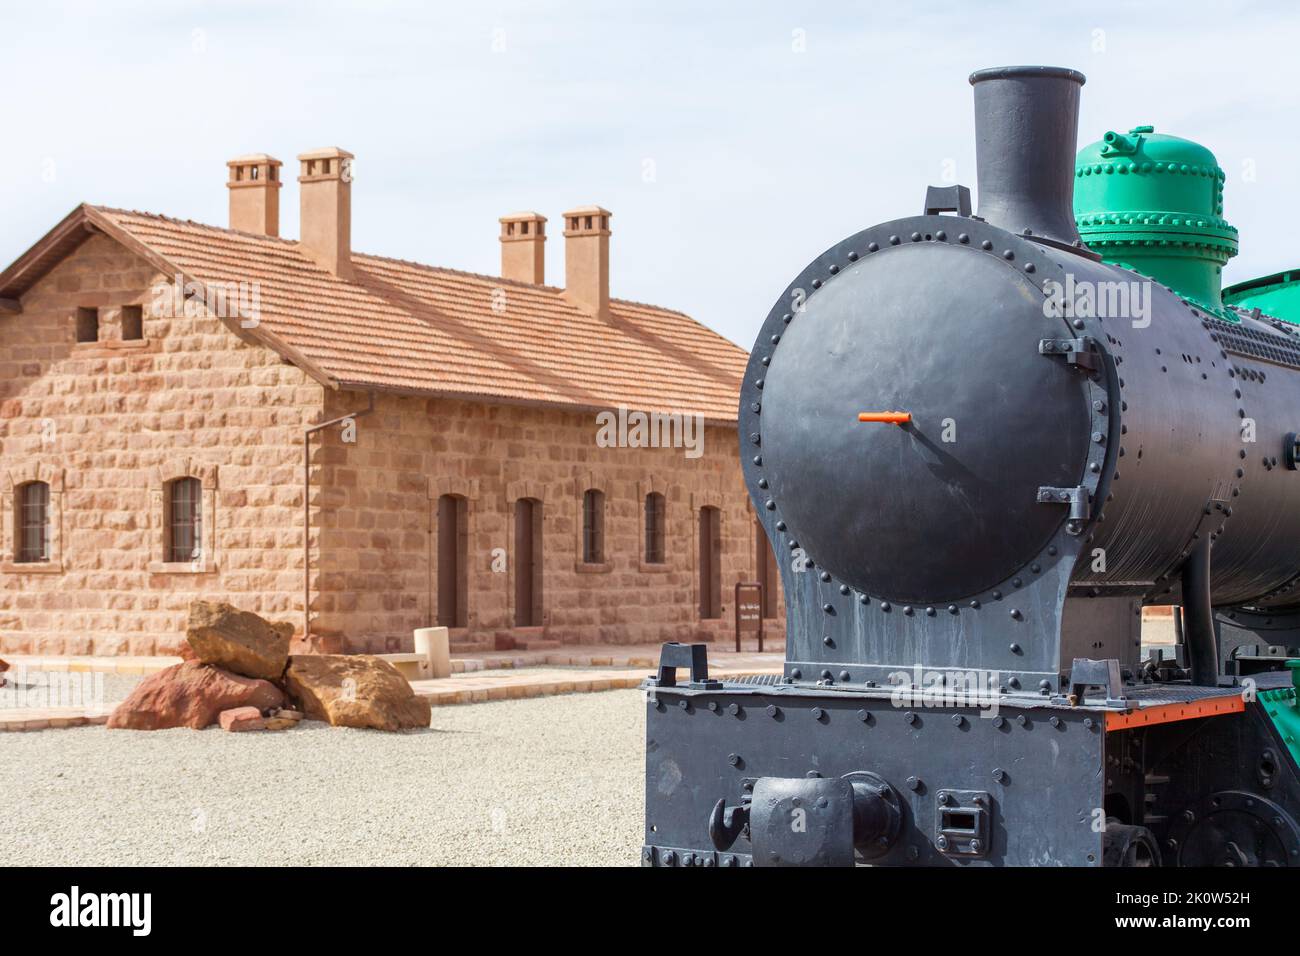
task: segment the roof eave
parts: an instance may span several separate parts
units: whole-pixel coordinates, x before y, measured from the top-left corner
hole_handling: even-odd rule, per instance
[[[260,325],[248,327],[238,317],[226,316],[215,317],[245,343],[265,346],[296,366],[323,386],[333,389],[338,388],[338,381],[302,352]],[[179,277],[179,281],[196,284],[203,289],[205,300],[212,301],[205,283],[186,272],[93,207],[85,207],[90,221],[115,240],[163,273]]]
[[[87,215],[88,206],[80,204],[0,273],[0,301],[14,304],[3,309],[14,314],[21,312],[20,297],[57,264],[93,234]]]
[[[552,401],[541,399],[525,399],[484,392],[465,390],[408,387],[365,382],[360,380],[339,379],[337,385],[339,390],[392,395],[407,397],[440,398],[485,404],[579,412],[599,412],[613,410],[618,405]],[[678,409],[671,413],[701,415],[705,426],[735,428],[738,424],[738,418],[718,418],[688,409]],[[630,410],[671,414],[668,410],[636,407],[627,403],[621,403]]]
[[[202,289],[205,300],[212,300],[207,285],[167,259],[94,207],[83,202],[0,274],[0,314],[18,314],[22,313],[21,296],[94,233],[103,233],[165,275],[179,277],[184,283],[192,283]],[[243,342],[267,347],[327,388],[336,389],[339,383],[316,363],[295,347],[260,326],[246,327],[237,317],[215,316]]]

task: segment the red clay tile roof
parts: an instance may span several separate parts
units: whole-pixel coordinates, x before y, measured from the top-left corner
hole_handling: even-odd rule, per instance
[[[597,319],[570,305],[559,289],[353,253],[354,278],[341,280],[311,260],[294,241],[254,235],[150,214],[83,206],[91,220],[116,227],[147,249],[156,265],[172,264],[189,279],[207,283],[258,283],[261,312],[258,339],[281,350],[335,386],[590,408],[627,408],[703,414],[709,420],[734,423],[746,352],[680,312],[613,299],[610,320]]]

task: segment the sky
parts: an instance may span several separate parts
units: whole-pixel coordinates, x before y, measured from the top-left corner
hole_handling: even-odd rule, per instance
[[[298,236],[296,154],[328,144],[354,152],[353,249],[491,275],[499,272],[498,216],[530,208],[551,218],[547,283],[564,283],[561,212],[593,202],[612,210],[611,285],[613,296],[680,309],[748,349],[785,283],[821,251],[868,225],[921,212],[927,184],[976,184],[970,71],[987,66],[1028,63],[1073,67],[1085,73],[1079,145],[1143,124],[1207,144],[1227,173],[1225,216],[1241,230],[1241,254],[1224,270],[1227,283],[1300,265],[1293,223],[1300,213],[1296,121],[1300,113],[1300,4],[1279,2],[844,2],[653,2],[583,3],[185,2],[18,3],[0,0],[0,46],[6,119],[0,142],[0,265],[11,262],[81,201],[226,225],[226,159],[266,151],[285,162],[280,234]]]

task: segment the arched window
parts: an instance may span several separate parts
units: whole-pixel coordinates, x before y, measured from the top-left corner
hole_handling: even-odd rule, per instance
[[[647,564],[665,564],[665,499],[663,493],[651,492],[645,496],[645,554],[644,559]]]
[[[437,510],[437,625],[455,628],[467,627],[468,571],[467,552],[468,538],[466,517],[467,501],[463,496],[447,494],[439,496]]]
[[[583,495],[583,563],[600,564],[605,560],[604,543],[604,493],[595,489],[589,489]]]
[[[16,561],[23,563],[44,562],[50,560],[49,507],[49,485],[41,481],[33,481],[20,486],[17,497],[17,511],[18,543]]]
[[[699,584],[699,616],[704,619],[720,618],[722,614],[721,561],[722,546],[721,537],[721,513],[718,507],[706,506],[699,509],[699,545],[698,562]]]
[[[170,563],[193,562],[202,555],[202,514],[201,481],[193,477],[176,478],[167,484],[165,496],[166,518],[166,561]]]

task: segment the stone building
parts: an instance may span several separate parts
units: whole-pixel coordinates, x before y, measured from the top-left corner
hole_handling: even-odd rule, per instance
[[[300,155],[301,238],[279,238],[280,162],[261,154],[229,164],[230,229],[90,205],[79,206],[0,276],[0,653],[162,654],[178,649],[189,602],[203,596],[297,623],[300,645],[357,651],[409,649],[413,628],[446,623],[459,649],[729,637],[735,582],[762,578],[775,589],[778,575],[741,483],[734,421],[745,352],[679,312],[611,298],[609,284],[610,212],[593,205],[564,213],[565,288],[543,285],[547,219],[531,212],[501,218],[502,276],[472,274],[352,252],[350,153],[329,148]],[[779,594],[766,600],[770,633],[781,633]]]

